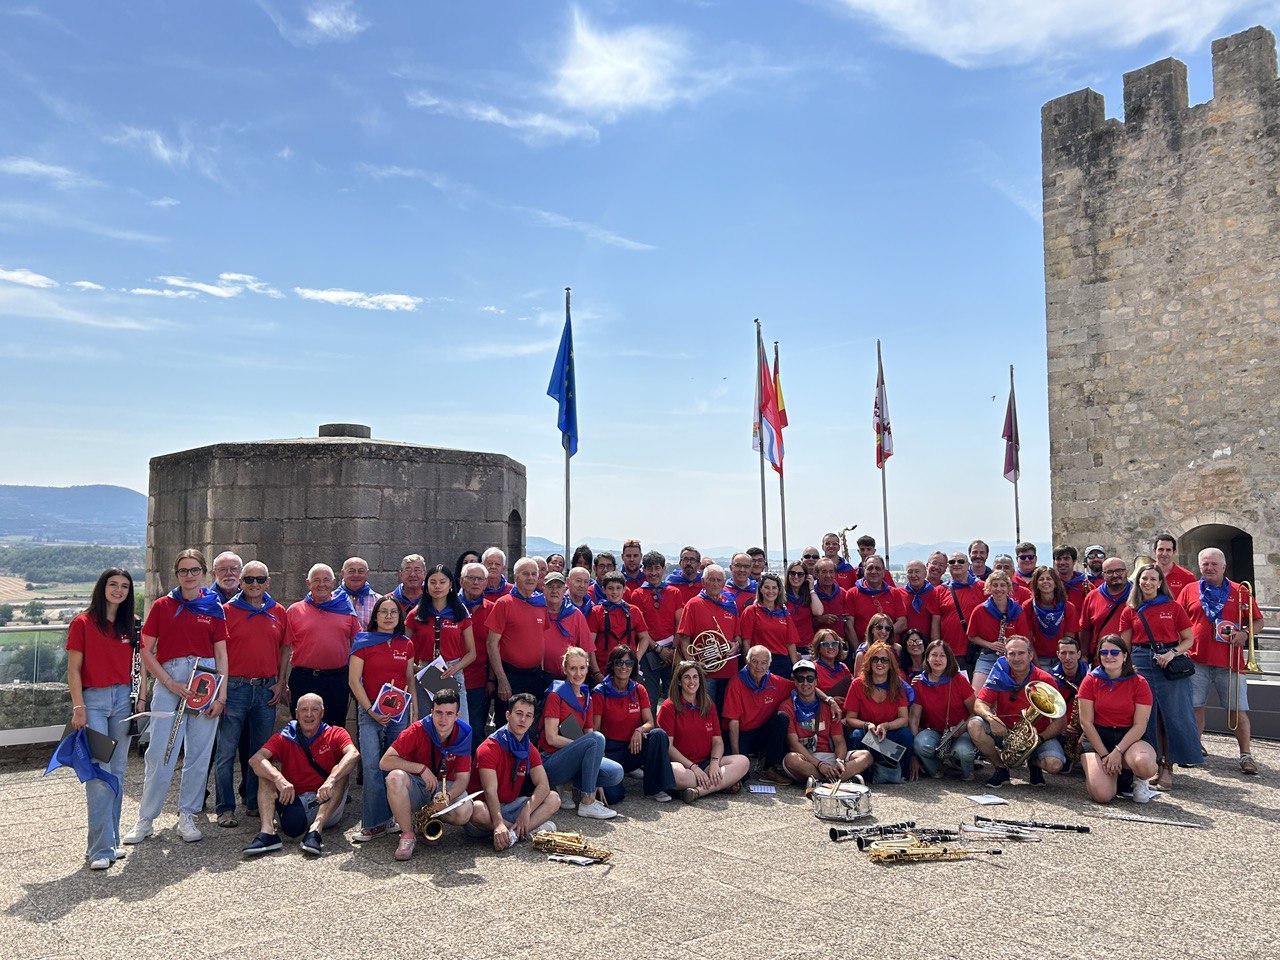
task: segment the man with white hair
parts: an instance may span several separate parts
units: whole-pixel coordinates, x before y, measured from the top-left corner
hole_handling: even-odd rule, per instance
[[[476,654],[475,660],[464,669],[464,683],[467,693],[468,722],[475,734],[472,745],[473,756],[485,731],[491,699],[490,684],[491,677],[487,643],[487,622],[493,603],[483,594],[487,578],[487,570],[480,562],[472,561],[462,567],[458,596],[470,616]]]
[[[332,567],[319,562],[310,568],[306,581],[309,591],[304,600],[291,604],[286,613],[287,645],[291,707],[296,715],[298,701],[307,693],[319,694],[324,704],[324,723],[340,727],[345,725],[349,706],[348,665],[349,652],[355,635],[363,629],[347,596],[335,593],[336,582]]]
[[[409,554],[401,560],[399,567],[400,582],[390,594],[404,614],[421,600],[423,594],[426,575],[426,561],[420,554]],[[367,619],[361,622],[368,628]]]
[[[351,602],[356,615],[361,624],[368,625],[374,603],[382,596],[374,590],[368,582],[369,566],[365,560],[357,556],[349,558],[344,562],[341,572],[341,584],[335,592],[343,592]]]
[[[211,567],[215,583],[209,588],[217,595],[218,602],[224,604],[230,601],[240,589],[240,581],[243,565],[242,558],[231,551],[224,551],[214,559]]]
[[[1251,727],[1248,712],[1248,695],[1243,648],[1248,642],[1247,620],[1251,611],[1255,634],[1263,629],[1263,618],[1255,597],[1242,598],[1240,584],[1226,579],[1226,556],[1219,548],[1206,548],[1197,555],[1201,578],[1186,585],[1176,599],[1191,619],[1194,644],[1189,654],[1197,665],[1192,680],[1192,697],[1198,729],[1203,734],[1208,689],[1212,685],[1224,710],[1233,699],[1237,706],[1235,735],[1239,746],[1241,772],[1256,776],[1259,768],[1251,753]]]
[[[507,559],[505,554],[499,547],[491,546],[484,551],[481,560],[487,572],[487,581],[484,591],[485,598],[494,602],[511,591],[512,586],[505,576],[507,569]]]
[[[495,602],[487,620],[487,645],[490,667],[496,679],[495,717],[505,716],[513,693],[528,693],[540,700],[546,686],[543,668],[545,633],[548,612],[544,595],[536,590],[538,568],[533,558],[523,557],[514,564],[515,583],[511,590]]]
[[[702,573],[702,590],[686,602],[676,636],[677,655],[682,659],[692,658],[688,648],[692,641],[704,632],[713,631],[719,634],[727,644],[724,651],[729,655],[722,666],[707,673],[707,690],[715,703],[718,711],[723,707],[726,683],[737,673],[739,663],[738,610],[733,597],[725,590],[726,576],[724,569],[716,564],[710,564]]]

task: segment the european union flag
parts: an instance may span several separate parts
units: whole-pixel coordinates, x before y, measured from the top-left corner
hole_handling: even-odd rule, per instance
[[[562,443],[571,458],[578,450],[578,421],[571,320],[568,304],[566,299],[566,320],[547,394],[558,402],[558,427],[563,435]]]

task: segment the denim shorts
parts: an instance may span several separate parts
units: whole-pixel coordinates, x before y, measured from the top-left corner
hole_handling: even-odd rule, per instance
[[[1249,711],[1247,681],[1244,673],[1235,673],[1225,666],[1209,666],[1197,663],[1195,672],[1192,676],[1192,701],[1194,707],[1205,707],[1210,686],[1214,688],[1220,705],[1225,709],[1230,695],[1230,685],[1234,679],[1237,685],[1238,699],[1238,710]]]

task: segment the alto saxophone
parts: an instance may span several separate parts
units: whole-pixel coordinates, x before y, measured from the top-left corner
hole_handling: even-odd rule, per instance
[[[607,861],[612,855],[612,851],[589,843],[580,831],[559,831],[537,830],[530,835],[530,842],[534,849],[551,854],[569,855],[588,858],[599,863]]]
[[[1083,734],[1079,723],[1078,694],[1078,686],[1063,678],[1073,692],[1073,696],[1071,710],[1067,725],[1062,734],[1063,749],[1067,760],[1073,764],[1079,762],[1081,754],[1081,746]]]
[[[928,841],[909,834],[902,838],[881,840],[868,844],[865,849],[869,860],[874,863],[887,864],[899,862],[948,860],[963,859],[975,854],[999,855],[1003,851],[999,848],[969,848],[963,845],[954,845],[941,841]]]
[[[447,793],[443,789],[434,795],[431,801],[419,809],[414,817],[414,830],[421,835],[428,844],[438,843],[442,837],[444,829],[444,823],[437,818],[437,814],[449,805],[450,801]]]

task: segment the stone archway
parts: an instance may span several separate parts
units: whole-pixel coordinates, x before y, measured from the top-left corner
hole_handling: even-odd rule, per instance
[[[1179,540],[1179,562],[1194,572],[1198,572],[1197,556],[1201,550],[1214,546],[1222,551],[1226,557],[1227,575],[1231,580],[1255,582],[1254,559],[1254,544],[1252,535],[1236,526],[1224,523],[1206,523],[1189,529]]]
[[[509,566],[513,568],[515,561],[523,556],[525,542],[523,522],[519,511],[512,509],[509,514],[507,521],[506,540],[506,550]]]

